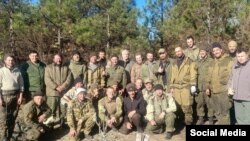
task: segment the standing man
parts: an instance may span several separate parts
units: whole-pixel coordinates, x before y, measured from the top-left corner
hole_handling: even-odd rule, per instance
[[[163,92],[163,87],[161,84],[157,84],[154,88],[155,91],[153,96],[151,98],[150,96],[149,102],[147,106],[147,112],[146,117],[148,121],[146,128],[146,130],[151,131],[154,133],[162,133],[164,128],[163,127],[164,123],[166,125],[166,129],[165,130],[166,134],[165,138],[167,139],[171,139],[173,131],[175,130],[174,126],[176,115],[175,117],[176,106],[175,102],[172,96]]]
[[[28,140],[38,140],[42,134],[44,134],[48,128],[47,126],[42,123],[45,122],[51,114],[51,110],[48,106],[44,100],[44,94],[40,91],[36,91],[38,92],[34,92],[33,95],[32,100],[25,105],[24,106],[21,111],[22,111],[18,116],[17,122],[20,127],[21,130],[24,130],[20,132],[26,133],[25,134],[25,138]]]
[[[156,73],[157,80],[156,82],[154,81],[155,84],[160,84],[165,88],[163,89],[168,89],[168,86],[167,86],[169,82],[170,76],[170,68],[173,61],[173,59],[168,57],[167,51],[163,48],[161,48],[161,50],[160,48],[158,52],[159,56],[159,59],[156,64],[158,69]]]
[[[134,63],[135,62],[130,59],[130,53],[128,49],[125,49],[121,50],[121,52],[122,58],[118,61],[118,65],[123,67],[125,69],[127,77],[127,83],[129,83],[131,79],[130,76],[132,66]]]
[[[23,80],[23,78],[20,71],[17,67],[15,67],[15,57],[9,54],[6,54],[4,58],[4,65],[0,70],[0,121],[0,129],[1,127],[0,134],[0,140],[9,140],[12,136],[13,131],[15,123],[15,119],[17,112],[17,104],[19,105],[22,103],[24,87]]]
[[[24,81],[25,94],[25,98],[26,102],[27,102],[32,99],[33,95],[36,91],[41,91],[45,92],[44,75],[44,73],[46,65],[42,62],[39,59],[39,57],[38,52],[33,50],[29,54],[29,60],[22,65],[21,66],[21,70]]]
[[[67,66],[63,66],[62,63],[62,56],[59,54],[55,54],[53,58],[53,63],[49,65],[45,68],[45,81],[46,87],[47,103],[50,108],[51,108],[52,112],[52,115],[55,119],[56,115],[56,111],[59,110],[60,110],[60,99],[67,90],[71,84],[72,80],[72,76],[71,72]]]
[[[93,53],[90,53],[89,59],[89,63],[87,67],[87,70],[85,78],[86,78],[87,89],[89,89],[91,85],[95,83],[96,84],[97,84],[103,88],[104,86],[105,88],[105,76],[103,75],[104,69],[104,67],[99,66],[97,63],[97,56],[95,52],[91,52]]]
[[[111,86],[111,84],[117,83],[118,87],[118,89],[122,92],[123,92],[126,86],[127,82],[127,77],[126,72],[124,68],[118,65],[118,56],[114,55],[112,56],[111,57],[111,65],[106,71],[105,78],[106,76],[107,82],[107,86]]]
[[[249,86],[250,82],[249,75],[250,77],[249,71],[250,73],[250,66],[248,53],[248,49],[240,48],[236,51],[237,62],[238,63],[234,64],[230,78],[228,84],[229,87],[228,94],[233,96],[234,104],[235,115],[237,123],[237,124],[242,125],[250,125],[249,110],[250,112],[250,91]]]
[[[122,117],[122,101],[120,97],[121,96],[116,96],[113,88],[112,87],[108,87],[106,90],[106,96],[99,101],[98,104],[99,117],[101,121],[102,124],[105,124],[110,128],[115,131],[117,131],[117,127],[121,124],[123,118]]]
[[[228,45],[229,55],[235,62],[237,60],[236,57],[237,46],[238,46],[236,41],[232,40],[230,41],[229,41]]]
[[[199,53],[199,49],[200,48],[196,47],[195,42],[193,36],[188,36],[186,39],[187,43],[187,47],[184,51],[184,54],[192,60],[195,61],[198,59]]]
[[[106,54],[105,50],[100,50],[98,54],[98,58],[97,61],[98,65],[104,68],[106,68],[107,64]]]
[[[78,88],[76,93],[77,95],[77,99],[72,100],[67,110],[67,118],[68,124],[70,128],[69,135],[71,140],[78,141],[79,139],[79,135],[83,130],[84,135],[86,139],[92,139],[92,137],[90,134],[91,131],[95,123],[96,116],[94,108],[90,100],[87,99],[86,96],[87,93],[85,89],[81,88]]]
[[[206,95],[206,78],[208,74],[208,68],[212,60],[213,59],[209,57],[208,48],[207,50],[206,46],[202,46],[200,49],[199,58],[197,62],[198,74],[198,84],[199,94],[195,96],[195,100],[197,104],[196,107],[196,109],[198,117],[198,122],[195,124],[200,125],[204,124],[205,108],[204,106],[206,105],[208,113],[207,114],[210,126],[211,125],[213,124],[213,119],[214,113],[212,107],[212,101],[210,96]]]
[[[82,59],[79,52],[77,51],[73,51],[72,54],[72,58],[69,63],[68,66],[68,67],[72,73],[73,79],[75,79],[80,76],[84,82],[83,81],[84,85],[86,83],[85,80],[87,78],[84,78],[86,71],[87,67],[86,69],[86,65],[85,63]]]
[[[144,82],[147,78],[148,78],[152,80],[153,82],[157,82],[157,79],[156,75],[158,66],[157,65],[156,61],[154,60],[154,56],[153,52],[147,52],[146,56],[147,60],[145,62],[142,66],[141,75]]]
[[[176,58],[172,65],[171,66],[171,71],[170,69],[171,74],[170,85],[170,91],[173,95],[178,105],[176,106],[180,106],[180,108],[177,115],[179,115],[182,121],[184,117],[184,120],[186,125],[188,125],[192,124],[193,120],[193,112],[192,108],[193,102],[193,96],[190,94],[194,94],[197,91],[194,91],[191,93],[190,92],[191,89],[196,89],[197,73],[197,71],[195,63],[188,57],[186,57],[181,47],[176,47],[175,50]]]
[[[135,56],[135,58],[136,62],[134,63],[132,67],[131,71],[130,75],[131,73],[131,83],[136,83],[134,82],[138,79],[141,79],[142,78],[141,75],[141,70],[143,62],[142,54],[141,53],[137,53]]]
[[[206,94],[212,98],[213,108],[215,112],[215,115],[218,121],[218,124],[230,124],[230,120],[229,111],[232,105],[227,93],[228,91],[228,85],[227,85],[232,68],[233,62],[231,58],[227,55],[223,54],[223,50],[221,45],[219,43],[215,42],[212,45],[212,49],[214,57],[213,62],[212,60],[210,66],[209,64],[207,79],[206,77],[207,82],[206,87]]]

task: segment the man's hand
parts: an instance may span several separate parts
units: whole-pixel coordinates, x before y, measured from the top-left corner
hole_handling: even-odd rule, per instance
[[[111,120],[107,120],[107,122],[106,122],[108,126],[108,127],[112,127],[112,121]]]
[[[20,105],[22,104],[23,97],[21,93],[17,101],[17,104]]]
[[[127,129],[132,129],[132,124],[129,122],[127,122],[126,125]]]
[[[38,130],[42,133],[46,132],[45,131],[42,127]]]
[[[159,116],[160,119],[163,119],[165,116],[165,112],[162,112]]]
[[[170,91],[170,92],[173,96],[174,92],[174,88],[171,88]]]
[[[160,66],[158,70],[158,73],[162,73],[163,72],[163,68]]]
[[[5,105],[4,100],[3,102],[2,97],[0,97],[0,106],[4,107]]]
[[[40,123],[41,123],[45,121],[46,117],[45,113],[44,115],[43,113],[42,115],[38,117],[39,124]]]
[[[206,92],[205,92],[207,96],[210,96],[211,92],[210,94],[210,89],[206,89]]]
[[[81,119],[79,120],[78,121],[77,126],[81,126],[81,125],[83,122],[83,120]]]
[[[112,123],[112,124],[117,122],[115,117],[111,117],[111,119],[110,119]]]
[[[119,91],[118,93],[120,94],[120,95],[124,93],[124,88],[120,90]]]
[[[71,136],[69,137],[73,137],[76,136],[76,130],[74,129],[70,129],[69,135]]]
[[[134,111],[129,112],[128,117],[131,118],[132,118],[132,116],[136,113],[135,109]]]
[[[156,124],[155,120],[151,120],[150,123],[152,126],[155,126]]]

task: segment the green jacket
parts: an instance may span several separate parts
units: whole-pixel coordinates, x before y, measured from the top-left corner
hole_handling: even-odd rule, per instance
[[[217,94],[227,92],[228,88],[227,84],[229,79],[230,74],[232,70],[232,67],[234,62],[230,57],[225,54],[220,58],[218,59],[213,59],[210,64],[208,70],[208,74],[206,78],[207,82],[206,83],[206,89],[210,89],[211,90],[213,94]]]
[[[112,116],[116,118],[118,120],[122,115],[122,101],[120,97],[118,95],[115,99],[110,101],[107,97],[102,98],[98,103],[99,119],[100,117],[101,121],[104,121],[109,120]]]
[[[154,94],[154,96],[151,96],[148,103],[147,108],[147,112],[146,117],[149,121],[154,120],[156,120],[156,116],[157,117],[163,112],[167,113],[166,114],[171,112],[175,112],[177,108],[176,109],[176,105],[174,99],[171,95],[167,95],[163,93],[162,97],[159,97]]]
[[[156,74],[158,70],[157,62],[155,61],[151,62],[153,63],[147,61],[142,65],[141,72],[141,76],[143,80],[144,81],[149,78],[149,79],[153,80],[154,85],[155,83],[156,82],[158,81]]]
[[[185,56],[186,56],[193,60],[193,61],[197,61],[199,57],[199,53],[200,49],[198,47],[194,46],[193,48],[186,48],[184,51]]]
[[[20,118],[17,119],[24,120],[20,122],[26,127],[28,127],[38,129],[41,125],[41,123],[39,123],[38,117],[44,114],[46,115],[46,119],[47,118],[51,116],[51,110],[46,103],[47,102],[42,102],[44,103],[40,106],[37,106],[34,102],[33,100],[24,105],[24,107],[22,107],[22,113]]]
[[[65,91],[71,86],[72,80],[72,74],[70,70],[69,70],[67,66],[57,66],[53,63],[49,65],[45,68],[45,77],[46,91],[46,95],[49,96],[62,96],[62,93],[59,93],[56,89],[59,85],[63,86]]]
[[[157,68],[156,66],[157,71],[156,73],[157,81],[153,83],[156,84],[160,84],[164,86],[165,86],[169,85],[170,77],[171,79],[170,73],[171,75],[170,70],[171,66],[174,61],[172,58],[168,58],[168,59],[162,62],[163,69],[164,69],[163,73],[159,73],[158,70],[161,64],[161,61],[159,60],[156,61],[156,64]]]
[[[86,80],[87,87],[88,89],[90,85],[94,83],[95,83],[102,87],[105,87],[105,76],[102,75],[102,73],[104,70],[104,68],[99,66],[96,66],[98,67],[93,70],[88,67],[87,66],[87,70],[85,74],[85,79],[86,77],[85,81]]]
[[[121,86],[124,88],[126,87],[127,83],[127,75],[124,68],[120,66],[116,65],[118,66],[112,66],[106,70],[107,72],[107,77],[106,75],[107,82],[107,86],[111,86],[111,84],[116,84],[114,83],[118,84],[118,87]]]
[[[208,56],[208,57],[204,59],[200,59],[197,61],[198,75],[198,84],[197,84],[200,91],[204,91],[206,90],[205,86],[206,84],[206,80],[208,73],[208,69],[210,64],[213,59],[212,58]]]
[[[43,62],[39,61],[39,62],[35,64],[30,61],[28,61],[23,64],[22,64],[20,68],[24,81],[24,85],[25,91],[32,91],[45,90],[44,78],[44,74],[46,65]]]
[[[72,60],[70,60],[70,64],[69,62],[68,66],[72,73],[73,77],[73,79],[75,79],[80,76],[83,80],[83,83],[86,83],[86,77],[85,79],[86,74],[86,70],[87,70],[86,64],[82,61],[76,62]]]

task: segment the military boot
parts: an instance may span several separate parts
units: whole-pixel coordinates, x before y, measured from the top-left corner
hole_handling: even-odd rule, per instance
[[[165,139],[170,140],[172,137],[172,133],[171,132],[167,132],[165,138]]]
[[[203,125],[204,124],[204,120],[203,117],[199,117],[198,121],[197,121],[196,125]]]

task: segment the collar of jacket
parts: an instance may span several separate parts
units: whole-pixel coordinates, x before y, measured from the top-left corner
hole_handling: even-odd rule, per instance
[[[11,72],[13,72],[17,70],[18,68],[14,66],[11,68],[6,67],[6,65],[4,65],[4,68],[10,71]]]
[[[78,65],[82,65],[83,63],[80,59],[78,62],[71,59],[70,62],[71,63]]]
[[[145,61],[144,65],[145,64],[148,65],[149,63],[149,61]],[[154,60],[150,63],[155,64],[157,62]]]
[[[247,66],[245,65],[249,62],[249,58],[245,63],[242,64],[237,61],[237,62],[234,68],[236,69],[242,67],[243,66]]]

